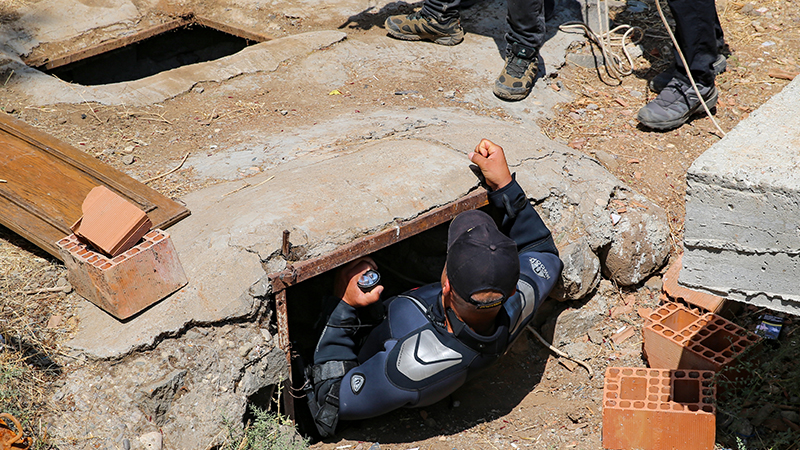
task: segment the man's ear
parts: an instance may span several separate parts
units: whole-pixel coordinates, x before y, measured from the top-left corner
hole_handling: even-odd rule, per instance
[[[443,295],[449,295],[451,291],[451,287],[449,281],[449,280],[445,274],[442,278],[442,289]]]

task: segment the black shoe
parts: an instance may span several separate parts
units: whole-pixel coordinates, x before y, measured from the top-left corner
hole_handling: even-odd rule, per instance
[[[509,52],[506,58],[506,63],[503,70],[496,80],[493,91],[496,96],[501,99],[511,101],[521,100],[528,96],[533,86],[537,72],[538,58],[538,53],[530,49],[525,49],[514,45],[513,51]]]
[[[433,18],[424,17],[420,11],[407,15],[397,15],[388,17],[385,22],[385,26],[389,35],[398,39],[414,41],[423,40],[429,40],[441,45],[456,45],[463,41],[464,35],[459,18],[455,18],[446,23],[441,23]]]
[[[651,91],[658,93],[667,85],[678,72],[676,64],[673,60],[671,65],[663,72],[655,76],[649,83],[649,87]],[[727,59],[723,54],[719,54],[713,65],[713,71],[715,76],[716,76],[726,71],[727,67]]]
[[[702,104],[687,77],[678,74],[666,85],[656,98],[639,110],[637,118],[645,126],[659,130],[667,130],[679,127],[687,121],[694,114],[703,110]],[[716,105],[718,94],[716,87],[696,84],[709,109]]]

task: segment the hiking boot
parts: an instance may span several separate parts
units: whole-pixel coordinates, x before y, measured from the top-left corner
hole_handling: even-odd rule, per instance
[[[407,15],[397,15],[388,17],[385,22],[385,26],[389,35],[397,39],[413,41],[424,40],[430,40],[437,44],[450,46],[458,44],[463,41],[464,35],[459,18],[454,18],[445,23],[440,23],[434,18],[424,17],[420,11]]]
[[[649,87],[651,91],[658,93],[667,85],[678,72],[677,66],[674,60],[669,67],[663,72],[655,76],[649,83]],[[715,76],[716,76],[726,71],[727,67],[727,59],[723,54],[719,54],[713,65],[713,71]]]
[[[687,77],[678,74],[666,85],[656,98],[639,110],[637,118],[645,126],[658,130],[668,130],[681,126],[694,114],[703,110],[702,104]],[[716,105],[718,94],[715,85],[705,86],[698,83],[697,87],[709,110]]]
[[[498,98],[509,101],[514,101],[521,100],[528,96],[533,86],[537,71],[538,60],[537,56],[537,52],[527,48],[518,47],[514,45],[506,58],[506,62],[503,70],[495,82],[493,92]]]

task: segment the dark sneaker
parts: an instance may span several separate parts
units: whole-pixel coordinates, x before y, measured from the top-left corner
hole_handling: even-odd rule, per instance
[[[446,23],[440,23],[435,19],[422,16],[421,11],[418,11],[409,15],[397,15],[388,17],[385,22],[385,26],[389,35],[398,39],[414,41],[423,40],[430,40],[437,44],[450,46],[458,44],[463,41],[464,33],[459,18],[455,18]]]
[[[674,77],[659,94],[656,98],[639,110],[637,118],[645,126],[659,130],[668,130],[681,126],[694,114],[704,110],[702,105],[688,79],[684,76],[679,74]],[[711,87],[696,84],[709,109],[716,105],[718,94],[716,87],[712,85]]]
[[[506,58],[506,63],[504,68],[495,83],[493,91],[498,98],[509,101],[521,100],[528,96],[533,86],[537,71],[538,58],[534,54],[532,59],[516,56],[520,53],[510,53]]]
[[[649,83],[649,87],[651,91],[658,93],[671,81],[674,76],[678,73],[676,63],[673,61],[671,65],[663,72],[655,76]],[[726,71],[727,67],[727,60],[724,54],[719,54],[713,65],[714,76],[716,76]]]

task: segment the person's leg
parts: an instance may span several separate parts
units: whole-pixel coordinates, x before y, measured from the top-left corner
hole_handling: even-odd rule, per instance
[[[718,24],[718,19],[714,0],[667,0],[676,24],[675,37],[696,82],[709,86],[713,84],[715,76],[713,65],[717,58],[718,53],[717,36],[715,29]],[[685,73],[682,62],[675,49],[675,59],[678,70]]]
[[[694,25],[698,19],[704,23],[703,27],[708,27],[709,16],[713,22],[713,37],[717,50],[712,63],[712,71],[715,76],[725,72],[727,65],[725,54],[729,54],[724,40],[724,36],[717,13],[712,1],[705,0],[692,5],[702,9],[699,13],[691,8],[687,9],[684,2],[674,1],[669,3],[674,17],[681,17],[680,25],[684,29],[689,28],[688,35],[695,35],[698,30],[701,34],[700,39],[703,43],[702,48],[711,44],[712,35],[707,32],[708,28],[701,28]],[[653,92],[659,93],[679,71],[685,73],[680,63],[681,70],[678,70],[680,59],[673,48],[674,59],[671,65],[663,72],[657,75],[650,81],[649,86]],[[709,52],[704,56],[706,60],[712,56]],[[686,50],[690,52],[697,52],[690,47]],[[676,29],[676,39],[678,34]]]
[[[497,97],[506,100],[521,100],[529,94],[536,76],[536,70],[538,62],[538,54],[544,40],[546,30],[544,0],[507,0],[508,4],[507,22],[510,30],[505,34],[506,44],[506,65],[495,83],[494,92]]]
[[[713,0],[669,0],[669,5],[676,23],[675,37],[686,61],[689,70],[696,83],[699,93],[695,91],[686,75],[687,71],[676,50],[675,59],[676,63],[674,75],[655,99],[640,109],[637,118],[645,126],[660,130],[672,129],[680,126],[696,113],[704,111],[700,98],[702,98],[710,109],[716,104],[718,93],[715,86],[715,64],[718,55],[717,38],[714,28],[716,17],[716,10]]]
[[[461,0],[425,0],[422,9],[409,15],[396,15],[388,17],[385,22],[385,26],[389,35],[398,39],[415,41],[420,40],[429,40],[442,45],[455,45],[463,41],[464,33],[460,23],[460,16],[458,10]]]
[[[446,23],[451,20],[459,18],[459,7],[461,4],[461,0],[425,0],[421,10],[423,16],[430,17],[441,23]]]

